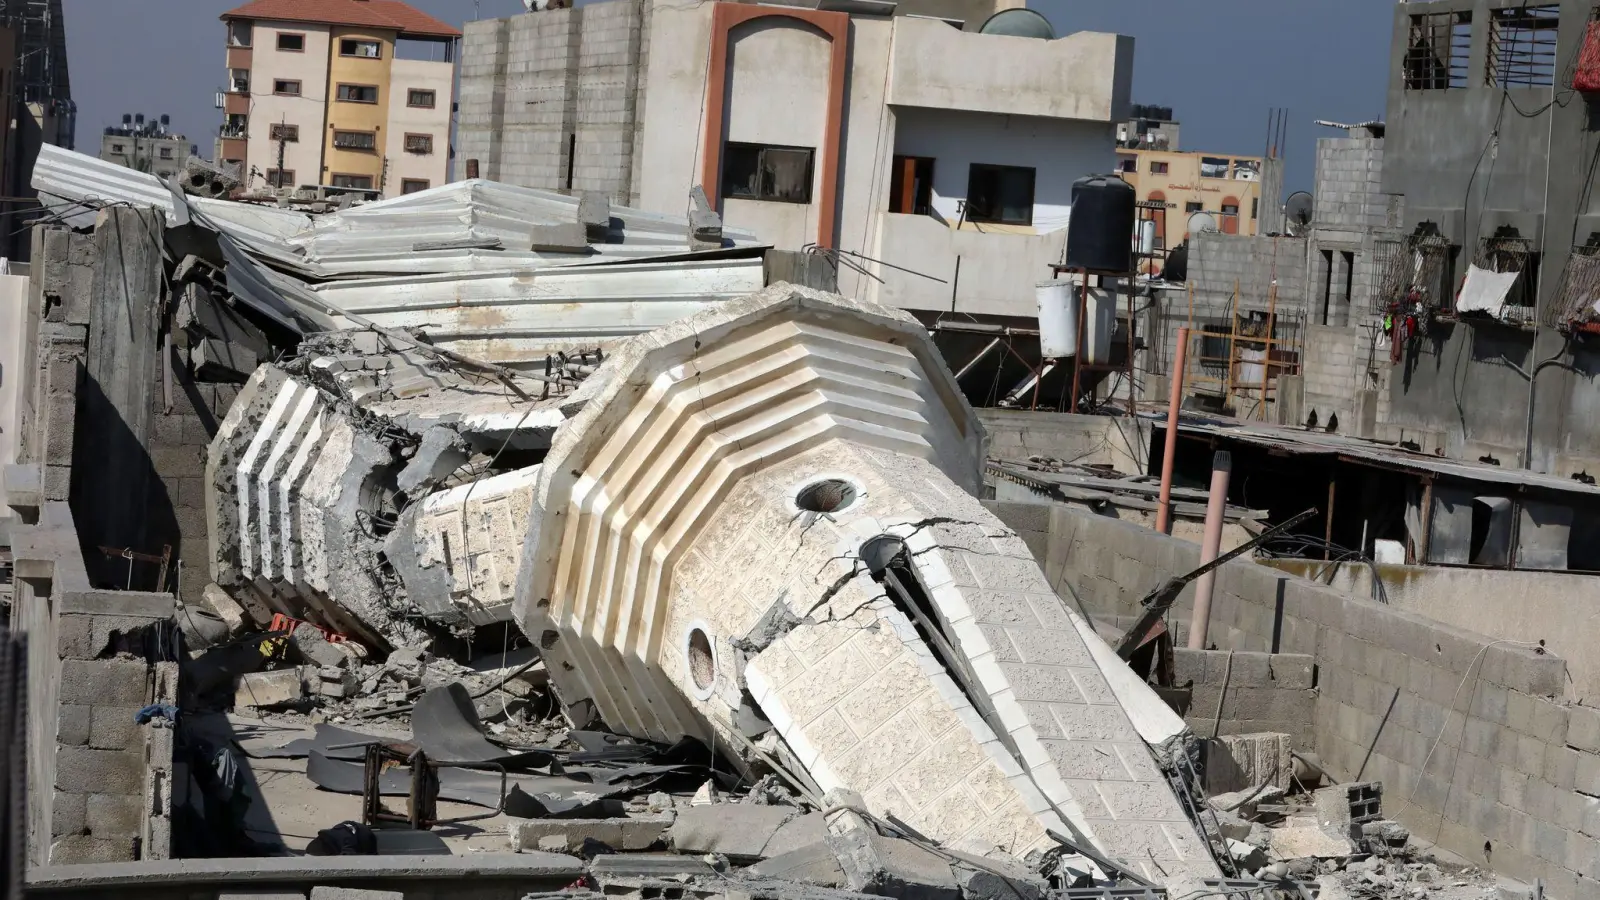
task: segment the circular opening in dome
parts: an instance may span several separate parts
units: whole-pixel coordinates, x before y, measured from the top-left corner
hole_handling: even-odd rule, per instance
[[[710,693],[715,683],[716,669],[714,653],[710,637],[702,627],[692,627],[688,633],[687,658],[690,676],[697,690],[703,694],[702,699]]]
[[[839,512],[853,505],[858,496],[857,488],[848,481],[841,479],[825,479],[809,484],[800,490],[795,501],[798,508],[805,511],[828,514]]]

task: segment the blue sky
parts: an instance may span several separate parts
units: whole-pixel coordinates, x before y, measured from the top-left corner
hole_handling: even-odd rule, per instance
[[[1267,111],[1276,106],[1290,109],[1287,185],[1290,190],[1309,188],[1312,178],[1314,139],[1330,133],[1311,124],[1316,119],[1352,121],[1383,117],[1393,0],[1037,0],[1028,4],[1050,18],[1060,33],[1084,30],[1116,31],[1136,38],[1134,101],[1175,108],[1186,149],[1257,155],[1265,148]],[[65,0],[71,75],[79,112],[78,132],[83,147],[98,148],[97,135],[124,113],[167,114],[207,155],[220,113],[213,108],[213,96],[224,80],[223,29],[217,17],[244,0]],[[412,0],[414,5],[455,25],[472,18],[508,15],[521,10],[520,0]]]

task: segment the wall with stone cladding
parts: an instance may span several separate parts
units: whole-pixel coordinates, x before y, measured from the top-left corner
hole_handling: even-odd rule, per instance
[[[1568,682],[1565,660],[1532,647],[1469,632],[1240,559],[1218,569],[1209,637],[1216,648],[1310,655],[1317,665],[1313,748],[1337,777],[1384,782],[1385,814],[1408,824],[1415,836],[1524,882],[1543,878],[1549,896],[1563,900],[1600,896],[1600,712],[1570,703],[1564,696]],[[1198,547],[1151,531],[1059,507],[1053,508],[1045,571],[1061,597],[1099,621],[1121,621],[1136,614],[1140,597],[1164,578],[1196,567]],[[1192,586],[1171,615],[1181,641],[1192,609]]]

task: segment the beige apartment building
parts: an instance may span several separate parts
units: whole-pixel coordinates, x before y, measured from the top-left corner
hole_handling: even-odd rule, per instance
[[[227,31],[227,89],[222,99],[226,119],[218,139],[218,160],[240,163],[250,189],[323,185],[391,196],[425,189],[448,182],[455,50],[460,31],[397,0],[255,0],[222,15]]]
[[[1210,214],[1218,230],[1226,234],[1255,235],[1259,233],[1262,189],[1265,159],[1257,156],[1237,156],[1187,151],[1123,148],[1117,150],[1119,174],[1136,189],[1138,200],[1163,203],[1166,209],[1155,212],[1157,248],[1174,248],[1187,237],[1190,217],[1201,212]]]

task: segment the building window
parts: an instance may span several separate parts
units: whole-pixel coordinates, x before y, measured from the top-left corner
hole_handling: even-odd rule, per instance
[[[266,170],[266,179],[269,186],[276,188],[291,187],[296,184],[295,170],[282,170],[274,168]]]
[[[1137,173],[1137,161],[1135,157],[1118,155],[1118,171],[1125,173]]]
[[[298,142],[299,138],[298,124],[275,123],[270,126],[269,139],[273,141],[292,142]]]
[[[248,69],[236,69],[229,69],[230,92],[238,94],[248,94],[250,90],[250,73]]]
[[[219,136],[225,138],[234,139],[247,137],[248,127],[248,116],[243,114],[229,114]]]
[[[1490,84],[1504,88],[1523,87],[1551,87],[1555,75],[1560,5],[1543,5],[1492,10],[1488,42],[1488,80]]]
[[[436,92],[431,90],[412,89],[408,91],[407,100],[408,107],[433,109],[436,105]]]
[[[1169,162],[1153,161],[1150,164],[1150,170],[1151,174],[1169,174]]]
[[[1252,209],[1251,218],[1254,220],[1259,217],[1259,208],[1260,198],[1256,197],[1252,199]]]
[[[245,48],[251,47],[253,27],[251,21],[229,21],[228,26],[228,41],[230,46]]]
[[[112,143],[111,148],[112,152],[120,154],[125,152],[125,145],[121,143]]]
[[[160,159],[173,159],[172,148],[168,147],[160,147],[158,154]]]
[[[340,56],[376,59],[381,58],[381,44],[377,41],[353,39],[342,39],[340,43]]]
[[[896,213],[922,215],[931,215],[932,184],[934,162],[933,158],[896,155],[893,160],[893,171],[889,204],[889,210]]]
[[[1406,90],[1431,90],[1469,87],[1468,69],[1471,50],[1472,21],[1470,11],[1411,15],[1404,67],[1404,85]]]
[[[1239,208],[1237,203],[1224,203],[1221,207],[1221,213],[1225,216],[1232,216],[1237,217],[1239,213]]]
[[[1032,168],[983,164],[972,164],[969,168],[969,178],[964,219],[972,222],[1021,225],[1032,225],[1036,170]]]
[[[371,190],[373,186],[373,177],[366,175],[344,174],[334,173],[331,182],[333,187],[363,190]]]
[[[1189,201],[1185,203],[1185,212],[1190,214],[1203,211],[1204,210],[1204,206],[1203,202],[1195,201]]]
[[[336,96],[338,100],[344,102],[378,103],[378,87],[369,85],[344,84],[337,84]]]
[[[1228,177],[1230,162],[1227,158],[1202,157],[1200,164],[1200,176],[1203,178],[1224,179]]]
[[[300,96],[302,92],[301,82],[297,80],[275,80],[273,94],[283,96]]]
[[[376,151],[376,132],[334,130],[332,144],[334,148],[338,149],[362,151]]]
[[[722,197],[805,204],[812,201],[813,148],[755,145],[757,144],[726,143],[723,164]]]
[[[300,33],[290,33],[278,32],[277,37],[277,50],[287,52],[303,52],[305,48],[305,35]]]
[[[429,180],[423,179],[408,179],[402,179],[401,190],[401,194],[408,194],[420,192],[428,189],[430,185]]]
[[[407,133],[404,137],[404,150],[409,153],[418,154],[431,154],[433,150],[433,136],[429,134],[423,134]]]

